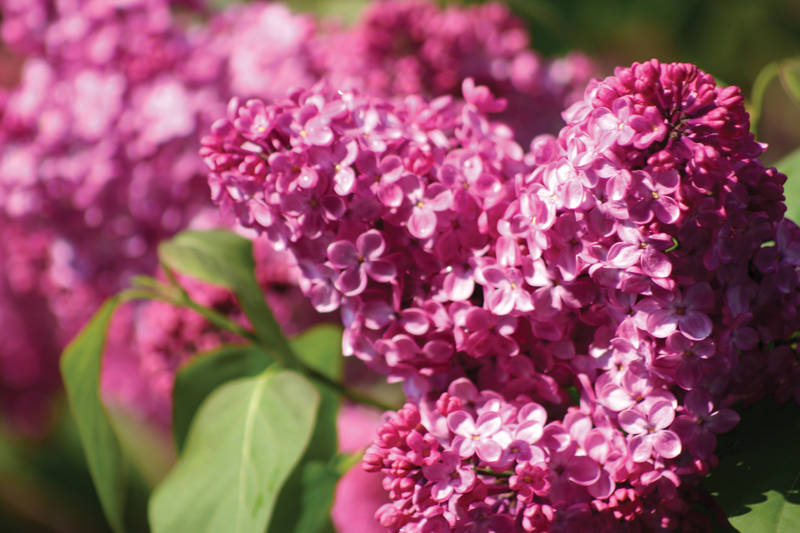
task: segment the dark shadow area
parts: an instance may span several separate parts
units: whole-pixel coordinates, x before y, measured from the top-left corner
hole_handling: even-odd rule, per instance
[[[749,506],[767,501],[767,493],[773,491],[780,493],[786,502],[800,505],[800,407],[790,401],[778,406],[772,398],[766,398],[745,409],[739,409],[742,419],[739,425],[731,432],[718,436],[718,446],[715,453],[720,459],[719,465],[702,484],[703,489],[716,494],[716,498],[731,519],[752,512]]]

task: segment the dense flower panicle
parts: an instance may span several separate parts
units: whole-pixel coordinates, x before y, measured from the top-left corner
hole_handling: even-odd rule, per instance
[[[156,244],[188,226],[199,228],[230,226],[210,204],[203,162],[197,155],[200,135],[224,109],[232,89],[246,90],[247,74],[274,86],[281,59],[290,61],[302,52],[292,47],[306,35],[270,32],[270,60],[248,66],[246,57],[255,31],[261,28],[308,24],[307,17],[293,16],[283,6],[255,6],[239,16],[232,10],[216,17],[208,26],[185,28],[166,0],[147,0],[118,4],[103,2],[8,2],[4,2],[4,31],[11,47],[31,52],[22,65],[21,83],[2,98],[0,137],[0,230],[18,235],[10,242],[41,242],[40,257],[26,266],[25,288],[16,288],[26,253],[12,260],[0,260],[2,282],[38,304],[39,316],[17,312],[20,330],[47,331],[51,338],[26,341],[0,348],[3,359],[13,363],[24,350],[29,361],[37,361],[42,388],[31,378],[28,385],[2,382],[0,388],[9,405],[22,402],[27,393],[45,393],[58,387],[56,359],[68,340],[82,327],[104,299],[125,286],[131,274],[152,273],[157,265]],[[287,333],[296,333],[307,321],[299,306],[283,307],[297,310]],[[313,82],[313,77],[287,72],[281,92],[291,84]],[[15,295],[2,299],[9,316],[22,307]],[[248,35],[242,25],[245,20],[261,21]],[[127,352],[128,366],[138,366],[139,355]],[[286,296],[297,290],[294,276]],[[133,375],[122,363],[120,376]],[[29,411],[21,408],[25,419],[34,420]],[[260,96],[273,97],[278,93],[259,91]],[[109,386],[109,390],[124,390],[123,386]],[[135,396],[147,404],[145,393]],[[54,325],[43,329],[43,321]]]
[[[319,310],[341,309],[346,329],[345,350],[402,383],[412,403],[382,427],[364,466],[384,472],[393,503],[377,514],[382,524],[394,531],[548,531],[591,523],[600,531],[627,530],[676,529],[689,508],[682,494],[714,465],[715,433],[731,430],[739,417],[725,406],[779,391],[780,399],[796,394],[797,357],[791,346],[798,296],[794,254],[800,228],[783,218],[782,175],[758,162],[763,146],[754,142],[738,88],[718,89],[712,78],[693,66],[650,61],[588,85],[584,99],[563,113],[567,124],[557,137],[539,136],[525,155],[502,124],[489,121],[485,112],[500,109],[489,90],[464,82],[464,101],[408,99],[398,105],[349,91],[332,92],[324,82],[309,90],[295,90],[274,105],[234,100],[203,143],[215,202],[295,254],[303,272],[302,287]],[[523,421],[503,417],[503,404],[517,402],[522,394],[552,420],[535,439],[520,429]],[[469,407],[478,395],[496,398],[491,408]],[[537,446],[536,461],[527,460],[527,447]],[[574,387],[580,401],[572,405],[567,388]]]
[[[505,100],[507,105],[485,111],[506,111],[499,116],[514,129],[518,141],[527,144],[535,135],[555,132],[564,125],[559,112],[578,99],[594,70],[593,64],[580,53],[571,53],[565,57],[548,60],[529,48],[529,34],[522,21],[511,14],[506,6],[498,2],[467,6],[450,5],[444,9],[426,0],[383,0],[370,3],[352,30],[321,37],[318,50],[332,84],[340,89],[355,89],[389,99],[400,96],[419,95],[431,98],[446,95],[461,97],[461,84],[464,79],[473,78],[478,85],[488,87],[494,95]]]
[[[401,68],[419,55],[427,72],[447,71],[446,79],[422,73],[419,90],[430,95],[454,94],[465,76],[475,75],[511,103],[508,112],[520,117],[524,136],[560,128],[559,110],[576,99],[592,67],[581,55],[546,63],[528,49],[523,28],[499,4],[478,8],[450,8],[443,11],[429,3],[383,3],[370,9],[356,28],[347,31],[307,15],[296,15],[280,4],[255,3],[231,6],[214,15],[200,1],[138,0],[119,2],[94,1],[2,0],[4,44],[25,55],[18,86],[0,93],[0,209],[4,214],[1,224],[31,236],[46,234],[50,243],[28,296],[46,303],[42,309],[57,326],[56,338],[24,348],[42,361],[55,361],[58,353],[107,296],[124,286],[131,274],[154,272],[156,243],[191,225],[216,226],[227,223],[207,217],[209,204],[203,162],[196,156],[200,136],[222,112],[231,95],[273,101],[294,86],[310,86],[324,75],[389,99],[402,98],[414,91],[409,82],[384,84],[376,76],[385,71],[397,72],[397,80],[414,78]],[[317,167],[346,169],[333,175],[338,191],[357,189],[390,204],[399,201],[405,182],[399,182],[399,159],[360,158],[352,171],[355,143],[314,154]],[[316,130],[313,116],[278,126],[296,130],[295,142],[302,147],[328,135],[325,127]],[[256,141],[272,119],[255,110],[240,119]],[[448,236],[454,240],[472,240],[471,203],[465,214],[449,222],[462,225]],[[406,18],[415,29],[412,50],[374,44],[375,39],[403,40]],[[270,164],[284,170],[284,180],[291,180],[292,168],[305,168],[302,153],[278,158]],[[496,110],[504,105],[473,86],[473,101],[477,107]],[[492,183],[469,174],[470,187],[488,195]],[[429,165],[426,153],[414,153],[415,166]],[[431,209],[419,209],[418,220],[430,220]],[[320,218],[309,214],[306,226],[319,224]],[[260,172],[262,167],[254,155],[251,172]],[[298,136],[302,128],[322,136]],[[0,350],[9,361],[13,359],[10,348]],[[316,289],[317,298],[325,298],[325,288]],[[272,216],[269,211],[257,211],[259,218]],[[369,142],[381,143],[379,131]],[[8,62],[16,71],[18,58]]]

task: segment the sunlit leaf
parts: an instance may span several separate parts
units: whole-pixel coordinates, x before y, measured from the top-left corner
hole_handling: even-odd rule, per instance
[[[236,379],[255,376],[265,370],[271,360],[265,352],[251,345],[226,345],[197,356],[188,364],[181,368],[177,373],[173,390],[173,434],[178,452],[183,450],[192,420],[203,401],[217,388],[226,382]]]
[[[800,106],[800,62],[791,60],[786,60],[781,62],[779,66],[781,83],[796,105]]]
[[[323,384],[315,382],[322,399],[313,436],[306,452],[280,494],[277,510],[269,528],[270,533],[296,532],[301,533],[324,533],[332,528],[329,512],[333,496],[333,489],[340,476],[335,470],[327,470],[326,466],[337,456],[337,429],[336,422],[340,401],[338,394]],[[334,381],[340,381],[343,374],[342,327],[323,323],[290,340],[291,347],[302,362]],[[308,477],[320,474],[320,485],[309,484]]]
[[[774,165],[778,170],[786,175],[788,179],[784,185],[784,192],[786,199],[787,211],[785,216],[795,222],[800,224],[800,148],[798,148]]]
[[[196,533],[263,533],[270,519],[280,490],[305,450],[313,431],[320,399],[318,392],[306,378],[292,371],[270,368],[257,377],[237,380],[220,387],[203,403],[191,427],[184,452],[175,467],[154,493],[150,503],[149,516],[153,533],[191,532]]]
[[[159,245],[159,258],[167,266],[179,272],[203,281],[226,288],[234,292],[241,306],[259,337],[272,345],[277,352],[289,356],[289,349],[278,325],[265,301],[254,274],[255,266],[252,253],[252,243],[248,239],[224,230],[205,231],[186,231]]]

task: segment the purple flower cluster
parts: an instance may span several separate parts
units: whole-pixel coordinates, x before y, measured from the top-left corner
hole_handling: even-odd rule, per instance
[[[517,141],[526,144],[537,134],[554,133],[564,124],[559,112],[579,98],[594,70],[593,64],[582,54],[574,52],[562,58],[547,60],[530,48],[530,36],[523,23],[511,14],[503,3],[493,2],[464,7],[451,5],[443,9],[431,2],[420,0],[380,0],[369,5],[354,29],[322,38],[317,52],[322,55],[327,77],[338,89],[355,89],[389,99],[400,96],[419,95],[431,98],[446,95],[460,97],[462,80],[472,77],[478,85],[487,86],[495,96],[506,99],[509,105],[499,117],[514,129]]]
[[[469,79],[463,83],[464,103],[443,97],[430,102],[414,96],[395,104],[354,92],[329,90],[325,83],[293,91],[273,105],[235,99],[202,144],[215,202],[296,255],[303,274],[302,287],[319,311],[340,308],[346,328],[344,349],[403,385],[412,403],[386,421],[364,463],[368,469],[382,471],[393,501],[377,517],[394,532],[619,530],[675,529],[690,508],[683,494],[715,465],[716,434],[730,430],[739,420],[728,405],[779,391],[782,398],[797,393],[797,358],[790,339],[797,329],[799,228],[783,217],[783,175],[759,163],[763,147],[754,141],[738,88],[718,88],[711,76],[688,64],[662,65],[655,61],[618,69],[612,77],[590,83],[583,99],[563,113],[568,125],[557,136],[538,136],[524,154],[503,124],[489,121],[485,113],[501,111],[506,103]]]
[[[124,287],[131,274],[155,272],[157,242],[185,228],[227,225],[209,202],[204,166],[197,154],[200,136],[223,111],[231,95],[273,101],[293,86],[311,86],[324,74],[372,94],[400,90],[375,81],[386,65],[407,63],[418,52],[431,72],[447,65],[453,79],[445,85],[425,74],[414,87],[431,96],[452,92],[466,75],[473,74],[510,98],[515,94],[509,66],[523,56],[534,58],[526,71],[515,69],[515,81],[526,77],[537,95],[516,113],[532,133],[555,132],[562,124],[538,119],[557,115],[585,84],[592,66],[579,55],[547,64],[526,48],[523,28],[501,6],[440,9],[428,3],[380,2],[354,29],[338,29],[278,4],[254,3],[230,6],[216,15],[203,8],[201,1],[139,0],[112,2],[89,0],[1,0],[3,43],[21,55],[7,59],[3,48],[3,65],[21,66],[19,86],[0,92],[0,232],[17,236],[0,246],[1,313],[16,331],[31,331],[0,349],[0,364],[30,369],[22,381],[0,372],[0,401],[10,412],[29,401],[44,407],[48,393],[58,387],[57,355],[107,296]],[[403,24],[379,26],[379,13],[421,21],[434,15],[441,22],[414,32],[414,51],[385,47],[362,57],[353,44],[331,50],[334,43],[359,43],[373,51],[376,37],[404,40]],[[38,247],[11,259],[10,248],[27,240]],[[40,254],[25,266],[26,284],[18,285],[15,277],[30,254]],[[173,13],[175,5],[192,8],[191,17]],[[30,409],[19,407],[19,420],[34,420]],[[468,43],[457,35],[473,35]],[[408,91],[385,96],[404,96]]]

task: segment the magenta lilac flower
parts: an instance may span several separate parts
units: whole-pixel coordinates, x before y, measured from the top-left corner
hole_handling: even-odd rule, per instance
[[[55,360],[56,354],[106,297],[125,285],[131,273],[151,273],[155,266],[155,243],[190,225],[225,225],[203,211],[209,206],[202,166],[196,155],[200,132],[205,131],[232,95],[272,102],[294,86],[311,86],[325,74],[341,84],[394,100],[414,94],[459,96],[463,79],[473,75],[480,83],[466,86],[468,97],[480,111],[499,111],[508,104],[508,117],[518,117],[518,134],[527,137],[561,127],[560,109],[577,99],[593,66],[580,54],[547,62],[528,48],[524,27],[499,4],[443,10],[426,2],[382,2],[370,7],[356,28],[343,31],[277,4],[235,4],[214,15],[201,1],[139,0],[117,3],[3,0],[2,35],[10,48],[24,55],[20,85],[0,94],[0,207],[10,224],[49,235],[53,242],[35,290],[60,331],[50,354],[39,353],[38,359]],[[280,175],[278,191],[287,193],[286,205],[301,216],[303,228],[310,236],[341,215],[337,197],[358,190],[359,197],[376,197],[381,205],[398,208],[412,190],[423,206],[412,205],[416,238],[423,238],[445,224],[454,245],[474,247],[486,237],[476,230],[478,206],[462,191],[454,195],[459,214],[446,209],[449,193],[436,200],[436,188],[428,190],[403,174],[403,160],[419,171],[433,164],[433,152],[412,146],[407,154],[361,156],[352,166],[360,145],[379,147],[392,142],[375,111],[353,119],[361,135],[329,145],[327,121],[336,117],[336,110],[321,111],[312,106],[280,120],[255,103],[236,119],[250,141],[260,143],[274,127],[287,132],[297,149],[264,161],[253,151],[242,165],[255,175],[269,168]],[[465,154],[453,157],[454,179],[465,183],[479,199],[496,194],[500,181],[473,163],[480,160]],[[315,304],[334,309],[341,304],[329,269],[301,262],[313,280]],[[267,197],[245,191],[248,212],[258,224],[269,226],[279,212]],[[314,196],[319,172],[335,183],[334,195]],[[468,284],[456,274],[447,279],[448,291],[465,292]],[[172,15],[174,5],[192,8],[196,24]],[[391,43],[413,36],[413,50],[401,51]],[[410,106],[408,111],[424,122],[427,111]],[[283,191],[299,178],[300,191]],[[383,79],[389,69],[398,73],[395,81]],[[459,251],[442,238],[439,248]],[[362,210],[373,209],[376,203],[364,200]],[[488,84],[502,98],[495,98],[482,84]],[[61,273],[56,281],[47,279],[56,271]]]
[[[489,91],[468,80],[463,85],[463,100],[410,98],[396,103],[320,83],[271,105],[235,100],[202,144],[216,203],[296,255],[306,280],[302,286],[322,310],[340,307],[346,329],[344,349],[403,385],[411,403],[384,424],[364,462],[367,470],[383,472],[392,501],[375,515],[390,531],[551,531],[567,525],[612,532],[623,521],[629,531],[678,528],[691,505],[684,495],[714,464],[715,433],[730,430],[737,421],[726,405],[778,391],[783,399],[796,394],[796,354],[786,345],[797,328],[797,279],[792,256],[800,230],[782,217],[782,175],[758,162],[764,147],[753,140],[738,88],[717,88],[713,78],[693,66],[650,61],[589,84],[583,100],[563,113],[568,125],[556,137],[537,137],[528,155],[485,113],[501,109]],[[275,125],[255,141],[239,119],[262,104]],[[278,123],[303,123],[303,116],[324,117],[320,142],[306,143],[308,130],[277,127]],[[334,180],[344,168],[314,163],[319,153],[348,163],[359,187],[343,187]],[[305,162],[289,177],[269,163],[281,155]],[[267,219],[254,217],[251,200],[256,197],[273,214]],[[303,172],[316,174],[314,185],[304,187]],[[348,145],[347,158],[331,154],[340,145]],[[303,200],[286,205],[286,193]],[[253,153],[262,161],[253,173]]]
[[[577,100],[595,68],[586,56],[576,52],[562,58],[546,59],[529,47],[530,38],[523,22],[511,14],[506,6],[498,2],[467,6],[451,5],[443,9],[428,0],[381,0],[369,4],[352,30],[321,37],[318,52],[326,68],[326,75],[337,88],[354,89],[389,99],[411,95],[419,95],[431,98],[446,95],[461,97],[462,82],[468,78],[475,80],[466,90],[466,95],[482,112],[501,113],[501,118],[514,129],[517,141],[526,144],[535,136],[542,133],[555,133],[563,124],[559,112]]]
[[[57,356],[105,298],[124,287],[132,274],[152,273],[156,266],[156,243],[187,227],[227,226],[210,203],[201,159],[197,155],[200,133],[208,128],[234,90],[238,93],[269,79],[273,88],[281,75],[285,80],[278,93],[297,83],[312,83],[316,77],[283,68],[305,50],[296,46],[311,30],[270,34],[269,54],[252,55],[253,33],[263,26],[313,28],[309,18],[292,15],[284,6],[257,6],[229,11],[201,27],[188,28],[169,11],[174,1],[144,0],[123,3],[19,1],[3,1],[3,36],[11,48],[23,52],[20,85],[3,92],[0,135],[0,231],[9,235],[9,248],[20,239],[30,239],[38,259],[23,267],[25,255],[6,260],[11,247],[0,254],[0,285],[14,287],[18,273],[25,271],[28,282],[11,292],[24,293],[41,314],[16,313],[20,331],[47,331],[50,339],[20,341],[20,347],[1,347],[2,357],[22,369],[21,354],[37,364],[43,386],[36,385],[37,378],[0,384],[0,389],[9,406],[36,392],[41,400],[58,387]],[[16,296],[4,291],[2,306],[23,309]],[[278,95],[264,89],[257,94],[265,98]],[[199,2],[184,2],[203,12]],[[257,132],[260,121],[250,125]]]

